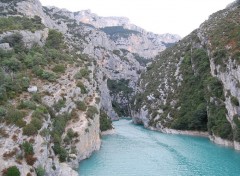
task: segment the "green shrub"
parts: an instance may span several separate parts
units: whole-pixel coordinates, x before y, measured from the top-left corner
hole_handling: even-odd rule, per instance
[[[239,102],[237,98],[233,96],[231,96],[231,100],[232,104],[236,105],[234,106],[239,106]]]
[[[8,97],[7,96],[7,92],[5,86],[1,85],[0,88],[0,103],[6,101]]]
[[[99,113],[96,107],[92,106],[89,106],[87,110],[86,116],[88,117],[86,118],[94,119],[94,115]]]
[[[45,46],[49,48],[59,49],[63,48],[64,40],[63,34],[62,33],[55,30],[49,30],[48,38],[47,38]]]
[[[18,168],[15,166],[11,166],[13,167],[10,167],[7,169],[6,176],[20,176],[20,172]]]
[[[62,99],[59,99],[61,100],[57,100],[59,101],[57,102],[53,105],[54,109],[58,112],[64,107],[65,107],[65,105],[66,101]]]
[[[9,123],[11,123],[17,125],[17,121],[18,122],[23,119],[24,115],[25,116],[24,112],[18,110],[14,108],[9,108],[7,111],[6,117],[6,121]]]
[[[35,102],[40,103],[42,102],[41,98],[41,94],[37,93],[33,93],[31,99],[31,100]]]
[[[38,65],[45,65],[47,61],[46,60],[44,57],[44,55],[40,53],[36,52],[30,51],[23,59],[24,64],[29,68],[31,68]]]
[[[20,81],[21,86],[23,91],[26,91],[30,84],[30,81],[29,77],[22,77],[22,79]]]
[[[48,136],[50,133],[50,132],[47,128],[43,128],[45,129],[41,130],[40,135],[44,137]]]
[[[100,113],[100,129],[101,131],[105,131],[111,129],[112,129],[112,123],[110,119],[105,112],[101,110]]]
[[[47,110],[47,111],[52,119],[56,117],[56,116],[55,112],[53,108],[46,105],[45,106]]]
[[[25,156],[28,155],[34,155],[33,145],[32,144],[28,142],[24,142],[22,145],[23,151],[24,149]]]
[[[59,65],[54,66],[53,70],[52,68],[53,72],[60,73],[64,73],[66,69],[67,68],[63,65],[61,64],[57,64]]]
[[[82,111],[86,111],[87,107],[85,103],[82,101],[77,101],[76,104],[78,109]]]
[[[68,155],[66,149],[64,149],[64,148],[59,145],[61,144],[55,143],[53,147],[53,149],[56,155],[57,153],[59,156],[60,163],[61,162],[63,162],[67,160]]]
[[[28,109],[35,110],[36,108],[36,104],[33,102],[26,100],[28,101],[21,100],[20,104],[18,105],[18,109]]]
[[[75,79],[79,79],[86,78],[87,80],[88,77],[90,72],[88,72],[90,71],[84,68],[82,69],[77,73],[76,73],[74,77]]]
[[[53,73],[43,70],[41,67],[37,66],[35,68],[34,66],[32,70],[35,75],[41,77],[39,78],[45,79],[51,82],[52,82],[56,80],[56,75]]]
[[[48,48],[47,47],[45,54],[45,56],[49,59],[47,60],[52,61],[59,62],[57,61],[62,60],[66,61],[68,57],[68,55],[67,55],[63,52],[58,49]]]
[[[226,115],[227,111],[224,105],[217,105],[211,104],[209,105],[208,120],[208,128],[211,135],[212,132],[216,135],[224,139],[232,140],[233,138],[233,134],[231,125],[226,118]]]
[[[233,136],[234,134],[234,140],[240,142],[240,124],[239,115],[236,114],[236,116],[235,114],[233,120],[236,126],[235,125]]]
[[[4,37],[1,42],[4,43],[9,43],[10,47],[13,47],[16,54],[17,53],[22,52],[25,48],[24,49],[24,44],[22,38],[24,37],[19,33],[15,33]]]
[[[35,127],[33,123],[31,123],[27,124],[24,128],[23,126],[23,135],[32,136],[32,135],[36,135],[38,132],[37,128]]]
[[[24,91],[28,88],[29,84],[29,78],[24,75],[25,74],[18,73],[14,73],[10,75],[5,75],[3,84],[0,87],[3,94],[3,96],[7,96],[4,98],[15,98],[15,96],[23,91]]]
[[[73,131],[72,129],[68,129],[67,132],[67,136],[71,139],[75,137],[78,137],[78,133]]]
[[[53,73],[45,71],[44,70],[41,76],[42,78],[47,80],[51,82],[55,81],[56,79],[56,75]]]
[[[151,62],[150,61],[150,59],[147,59],[138,55],[138,54],[135,53],[133,54],[135,58],[139,63],[140,65],[146,67],[147,63]]]
[[[36,172],[37,176],[44,176],[46,172],[44,168],[42,166],[38,166],[36,169]]]
[[[2,33],[6,31],[15,30],[29,30],[33,32],[37,30],[40,30],[44,28],[44,26],[41,22],[41,18],[39,16],[35,16],[34,18],[21,17],[17,16],[9,16],[7,17],[1,17],[0,20],[0,24],[1,28],[0,29],[0,33]]]
[[[2,117],[6,115],[6,111],[5,108],[1,107],[0,108],[0,117]]]
[[[61,137],[65,130],[66,125],[68,121],[69,119],[70,121],[71,116],[68,114],[62,114],[64,115],[60,115],[55,118],[53,124],[53,129],[51,133],[51,135],[54,141],[56,138],[57,140],[53,142],[55,143],[60,143],[61,141]]]
[[[38,106],[34,112],[33,111],[32,117],[34,118],[41,119],[41,120],[46,116],[44,115],[48,112],[47,109],[43,106],[39,106],[39,108]]]
[[[26,126],[26,122],[22,119],[20,119],[16,121],[15,125],[21,128]]]
[[[227,55],[227,53],[225,49],[217,49],[213,54],[214,59],[214,63],[219,65],[223,66],[224,63],[223,62],[225,59]]]
[[[120,107],[122,106],[117,102],[113,100],[112,102],[112,106],[114,110],[118,115],[120,117],[126,117],[128,114],[128,110],[123,108],[124,107]]]
[[[210,92],[210,95],[224,100],[225,99],[224,97],[223,86],[221,82],[221,81],[214,77],[209,77],[205,82],[206,86],[207,85],[209,89],[208,91]]]
[[[42,126],[42,121],[36,118],[32,118],[31,123],[31,125],[32,123],[34,127],[38,130],[40,130]]]
[[[78,81],[77,84],[77,88],[78,86],[81,90],[81,93],[84,94],[88,93],[87,92],[87,91],[84,84],[82,82]]]
[[[15,72],[20,70],[22,68],[22,64],[19,60],[14,57],[10,57],[12,58],[8,58],[8,59],[3,61],[2,64],[9,69]]]

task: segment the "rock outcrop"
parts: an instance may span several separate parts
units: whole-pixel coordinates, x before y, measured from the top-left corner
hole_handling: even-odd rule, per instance
[[[126,100],[128,96],[131,98],[134,94],[128,95],[122,95],[122,97],[117,97],[117,95],[110,95],[111,91],[108,90],[107,79],[119,80],[122,79],[129,80],[127,87],[135,89],[140,73],[144,70],[147,63],[151,62],[151,59],[167,47],[180,39],[180,36],[168,34],[159,35],[148,32],[134,25],[130,24],[128,19],[115,17],[99,17],[95,14],[93,14],[89,11],[82,11],[73,13],[63,9],[59,9],[55,7],[44,7],[44,12],[50,16],[52,20],[57,21],[57,23],[66,25],[68,28],[66,36],[69,43],[96,60],[98,66],[97,71],[97,75],[102,75],[96,77],[100,88],[100,96],[102,100],[102,107],[106,110],[108,115],[113,119],[117,119],[122,114],[116,113],[116,109],[112,107],[113,100],[120,108],[125,108],[129,105],[129,101]],[[129,116],[131,114],[127,113],[125,115]]]

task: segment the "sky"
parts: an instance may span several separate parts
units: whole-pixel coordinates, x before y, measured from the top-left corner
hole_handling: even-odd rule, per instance
[[[43,6],[55,6],[60,8],[64,8],[74,12],[89,9],[94,13],[100,16],[123,16],[129,18],[131,23],[141,27],[146,30],[159,34],[168,33],[177,34],[183,37],[187,35],[195,29],[199,27],[201,23],[208,19],[209,15],[219,10],[223,9],[234,0],[40,0]]]

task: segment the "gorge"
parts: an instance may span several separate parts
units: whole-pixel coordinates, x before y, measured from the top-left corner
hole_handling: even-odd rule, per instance
[[[88,10],[77,12],[73,12],[55,7],[45,7],[37,0],[0,0],[0,151],[0,171],[3,175],[7,175],[13,171],[22,175],[40,175],[73,176],[78,175],[77,170],[79,162],[91,156],[92,152],[101,148],[101,132],[112,128],[111,120],[117,120],[123,117],[131,117],[134,124],[140,124],[149,129],[165,133],[184,134],[203,134],[208,137],[214,142],[240,150],[240,111],[239,103],[240,77],[239,56],[240,40],[239,1],[235,1],[224,9],[213,14],[197,29],[183,39],[177,35],[171,34],[154,34],[130,23],[126,17],[101,17]],[[139,139],[143,134],[140,127],[134,127],[120,120],[116,125],[123,123],[129,131],[139,129]],[[233,158],[238,157],[238,153],[228,149],[222,152],[230,153]],[[160,138],[169,135],[144,131]],[[203,143],[197,143],[211,148],[210,142],[204,139]],[[194,138],[188,138],[191,144]]]

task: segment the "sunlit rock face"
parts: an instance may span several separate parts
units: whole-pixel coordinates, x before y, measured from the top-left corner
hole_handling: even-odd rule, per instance
[[[42,95],[37,105],[50,108],[45,112],[41,130],[40,128],[35,135],[30,136],[23,134],[23,128],[15,125],[3,123],[0,124],[0,162],[5,164],[0,165],[0,172],[8,167],[16,165],[22,175],[36,175],[35,171],[30,171],[34,168],[43,167],[47,175],[56,176],[73,176],[78,175],[74,169],[77,168],[80,161],[90,156],[92,152],[100,148],[100,110],[105,111],[110,118],[117,119],[123,116],[130,116],[131,108],[130,102],[135,93],[136,87],[141,73],[143,73],[156,55],[180,39],[178,35],[166,34],[160,35],[148,32],[141,28],[130,23],[127,18],[119,17],[100,17],[88,11],[72,12],[54,7],[43,7],[38,0],[16,0],[10,1],[4,0],[0,0],[1,17],[6,18],[7,16],[25,18],[25,21],[36,20],[43,26],[39,29],[29,28],[30,24],[28,24],[23,28],[5,31],[0,34],[0,48],[6,51],[15,51],[14,45],[9,42],[2,42],[3,39],[10,39],[13,34],[22,39],[22,45],[27,49],[22,54],[16,53],[17,57],[10,59],[28,63],[38,52],[37,60],[44,59],[42,54],[38,53],[46,50],[47,40],[52,30],[58,31],[62,33],[65,46],[64,51],[67,56],[66,59],[55,63],[43,63],[42,67],[46,73],[40,76],[48,77],[49,72],[53,73],[54,67],[62,64],[65,69],[62,73],[54,73],[55,76],[54,81],[47,81],[32,73],[33,69],[37,64],[25,68],[24,72],[29,72],[30,81],[26,89],[9,102],[16,108],[21,100],[30,100],[34,93]],[[61,163],[59,157],[63,152],[56,154],[54,150],[55,143],[53,137],[54,124],[62,118],[70,118],[65,115],[70,115],[75,118],[68,121],[57,140],[63,143],[68,160]],[[34,162],[33,166],[28,164],[23,157],[21,164],[15,157],[8,158],[2,157],[12,152],[21,157],[23,153],[21,146],[24,141],[30,141],[34,151]],[[96,111],[95,115],[90,118],[86,110],[79,110],[77,107],[79,102],[84,102],[88,108],[92,107],[93,111]],[[27,125],[32,122],[34,110],[27,110],[23,118]],[[49,54],[57,55],[57,61],[63,52],[52,48],[52,50],[48,50]],[[87,70],[88,78],[76,78],[80,70]],[[68,130],[74,133],[74,140],[68,140]],[[4,67],[4,74],[14,77],[9,69]],[[39,134],[45,129],[46,135]],[[35,46],[37,50],[32,51]],[[55,116],[60,119],[55,120]],[[31,52],[32,56],[27,52]]]

